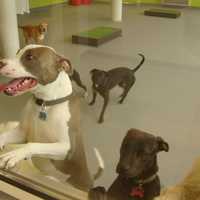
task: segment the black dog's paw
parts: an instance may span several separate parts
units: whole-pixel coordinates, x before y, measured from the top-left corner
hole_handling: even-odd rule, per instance
[[[90,200],[107,200],[107,198],[106,191],[104,187],[95,187],[97,188],[92,188],[89,192],[89,197],[88,195],[89,199]]]
[[[98,121],[99,124],[103,123],[104,121],[101,117]]]
[[[95,100],[93,98],[89,103],[89,105],[94,105],[95,104]]]
[[[121,104],[123,103],[123,100],[119,100],[118,103]]]
[[[122,96],[118,102],[120,104],[122,104],[124,102],[124,98]]]

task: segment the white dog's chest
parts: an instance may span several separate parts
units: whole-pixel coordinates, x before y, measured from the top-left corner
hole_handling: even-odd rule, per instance
[[[69,140],[68,131],[68,123],[70,119],[70,114],[68,105],[68,101],[61,104],[46,108],[47,117],[46,121],[39,118],[39,114],[41,110],[41,107],[37,105],[31,100],[27,105],[25,109],[22,122],[22,126],[25,130],[27,134],[27,138],[28,142],[37,142],[48,143],[59,142]]]

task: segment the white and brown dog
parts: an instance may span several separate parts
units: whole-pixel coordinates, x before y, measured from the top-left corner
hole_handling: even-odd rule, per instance
[[[28,45],[19,51],[15,59],[4,59],[0,60],[0,75],[12,78],[9,83],[0,85],[0,90],[10,96],[17,96],[29,91],[34,95],[25,107],[20,123],[17,127],[0,135],[0,148],[3,148],[6,144],[13,143],[24,143],[17,149],[0,156],[0,168],[4,168],[8,169],[13,167],[20,161],[31,157],[34,165],[42,171],[49,173],[49,165],[53,165],[57,169],[71,176],[67,181],[79,188],[86,190],[92,186],[94,178],[98,178],[104,167],[103,161],[98,151],[95,148],[95,153],[99,163],[99,169],[97,173],[94,177],[90,175],[87,164],[79,122],[79,105],[79,98],[72,96],[72,86],[68,75],[73,71],[72,67],[69,61],[65,57],[58,55],[54,49],[48,46],[36,45]]]

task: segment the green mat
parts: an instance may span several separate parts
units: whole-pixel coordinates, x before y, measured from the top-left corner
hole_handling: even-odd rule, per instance
[[[162,17],[173,18],[178,18],[181,14],[181,12],[176,10],[166,9],[148,9],[150,10],[145,10],[144,13],[145,15],[150,16]]]
[[[88,31],[80,32],[82,33],[77,34],[78,36],[90,38],[99,39],[103,37],[106,37],[110,35],[117,30],[119,29],[108,27],[98,27],[93,29],[92,29]]]
[[[150,9],[151,12],[166,13],[167,14],[174,14],[181,13],[179,11],[166,9]]]
[[[99,45],[111,40],[117,37],[121,36],[122,32],[122,30],[118,28],[108,27],[107,27],[101,26],[103,27],[98,27],[85,31],[82,32],[75,35],[72,35],[72,43],[77,44],[84,44],[94,46],[99,46]]]

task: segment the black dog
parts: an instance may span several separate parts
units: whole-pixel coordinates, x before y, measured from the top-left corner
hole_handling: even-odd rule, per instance
[[[169,148],[168,144],[160,137],[156,137],[152,135],[145,132],[134,129],[130,129],[127,134],[122,143],[120,151],[120,159],[116,171],[119,175],[110,187],[106,193],[105,187],[97,187],[90,190],[89,195],[89,200],[153,200],[154,197],[159,196],[160,192],[160,182],[159,178],[157,174],[158,170],[157,159],[157,152],[164,151],[168,152]]]
[[[80,87],[86,92],[87,92],[87,88],[86,87],[82,82],[80,78],[80,74],[77,72],[79,71],[77,71],[74,69],[73,68],[73,73],[69,76],[71,80],[74,80],[72,81],[76,82],[76,84]]]
[[[144,63],[145,59],[144,55],[140,54],[139,54],[142,58],[141,62],[139,64],[135,69],[131,69],[124,67],[115,68],[108,71],[104,71],[97,69],[90,70],[92,82],[93,98],[91,102],[90,101],[90,105],[93,105],[95,102],[97,94],[98,92],[104,99],[104,104],[98,122],[101,123],[104,121],[104,113],[108,103],[109,99],[109,93],[111,89],[118,85],[122,88],[123,88],[123,92],[120,96],[120,98],[119,103],[122,104],[129,91],[134,84],[136,79],[135,77],[135,73],[141,66]]]

